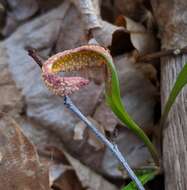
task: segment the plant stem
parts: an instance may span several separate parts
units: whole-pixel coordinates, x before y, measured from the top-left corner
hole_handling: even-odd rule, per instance
[[[33,59],[39,66],[41,68],[44,61],[41,56],[40,57],[37,53],[37,50],[31,47],[29,47],[27,48],[28,54],[28,55],[32,57]]]
[[[183,54],[186,54],[187,52],[187,46],[186,46],[182,48],[178,48],[172,49],[164,50],[152,53],[143,55],[141,55],[137,58],[137,62],[149,62],[153,60],[158,59],[162,57],[169,56],[175,56]]]
[[[141,190],[145,190],[143,186],[133,171],[128,164],[126,160],[122,154],[119,150],[116,144],[111,143],[94,125],[87,119],[73,103],[69,97],[67,96],[65,96],[64,99],[64,105],[74,113],[75,113],[77,117],[81,119],[91,131],[95,134],[97,138],[105,144],[117,159],[123,166],[124,168],[127,172],[130,178],[134,181],[137,186],[138,189]]]

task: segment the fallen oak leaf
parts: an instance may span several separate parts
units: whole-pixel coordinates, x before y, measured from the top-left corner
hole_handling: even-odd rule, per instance
[[[73,168],[74,168],[75,172],[81,183],[83,187],[83,188],[93,190],[101,190],[99,189],[106,190],[115,190],[117,189],[113,184],[109,182],[101,176],[96,173],[84,165],[78,160],[73,157],[66,152],[64,150],[64,153],[67,159],[70,163]]]
[[[147,30],[146,29],[142,24],[138,23],[127,17],[122,15],[121,15],[117,17],[116,21],[116,25],[119,26],[124,27],[126,34],[129,34],[125,37],[127,38],[131,38],[129,43],[132,43],[128,45],[131,45],[141,54],[147,53],[154,52],[157,50],[158,50],[158,42],[155,37],[153,33]],[[114,37],[118,34],[120,30],[117,30],[113,35]]]
[[[38,155],[34,146],[24,134],[21,129],[19,125],[12,118],[5,114],[0,112],[0,172],[0,189],[5,189],[12,190],[17,189],[21,190],[30,189],[44,190],[49,190],[49,184],[48,167],[40,162]]]
[[[83,140],[84,136],[84,132],[85,133],[87,128],[86,127],[85,123],[83,121],[79,121],[81,122],[77,123],[74,129],[74,140]],[[88,131],[88,143],[92,146],[97,150],[103,149],[104,148],[104,144],[98,140],[98,139],[89,129]],[[93,118],[89,116],[88,117],[88,118],[101,133],[105,135],[105,131],[102,125],[101,125]]]

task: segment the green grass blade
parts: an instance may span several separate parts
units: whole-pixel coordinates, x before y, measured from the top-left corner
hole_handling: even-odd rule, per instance
[[[147,136],[143,131],[133,120],[127,112],[122,102],[120,92],[119,81],[116,69],[112,61],[107,59],[108,68],[110,76],[110,80],[107,84],[106,82],[106,100],[108,104],[117,117],[121,120],[121,122],[134,132],[145,144],[148,148],[156,164],[158,164],[159,161],[157,152],[154,146],[151,142]]]
[[[185,64],[183,68],[179,74],[173,87],[170,94],[165,106],[164,109],[161,119],[161,125],[164,124],[165,121],[172,106],[176,99],[176,98],[182,89],[187,83],[187,64]]]
[[[154,171],[150,171],[142,175],[139,175],[138,177],[139,179],[143,185],[147,183],[147,182],[151,180],[156,176],[156,172]],[[121,190],[137,190],[136,184],[132,181],[128,184],[128,185],[122,188]]]

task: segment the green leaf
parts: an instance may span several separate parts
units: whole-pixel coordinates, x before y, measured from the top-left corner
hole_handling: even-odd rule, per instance
[[[147,182],[151,180],[156,176],[156,172],[154,171],[150,171],[142,175],[138,175],[139,180],[140,180],[143,185],[147,183]],[[122,188],[121,190],[137,190],[136,184],[132,181],[128,184],[128,185]]]
[[[172,106],[176,99],[176,98],[184,86],[186,85],[187,81],[187,64],[185,64],[183,68],[179,74],[173,87],[170,94],[165,106],[164,109],[161,119],[161,125],[164,124],[165,121]]]
[[[123,104],[121,99],[120,90],[119,81],[116,69],[113,63],[112,59],[107,59],[108,73],[110,81],[108,82],[106,82],[106,100],[108,104],[117,117],[121,120],[121,122],[135,133],[145,144],[148,148],[156,164],[157,163],[158,165],[159,162],[158,155],[156,150],[154,146],[142,129],[136,124],[127,112]]]

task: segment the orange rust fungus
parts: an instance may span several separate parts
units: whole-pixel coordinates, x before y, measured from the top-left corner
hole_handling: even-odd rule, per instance
[[[81,77],[61,77],[57,75],[57,73],[62,72],[68,72],[82,70],[88,68],[97,67],[101,67],[102,65],[106,65],[106,61],[107,57],[112,59],[108,51],[102,47],[101,46],[91,45],[86,45],[71,50],[67,50],[56,54],[51,57],[43,64],[42,68],[43,74],[42,72],[42,77],[47,87],[51,90],[56,94],[62,96],[64,96],[69,95],[78,90],[83,86],[87,85],[90,82],[86,79]]]

